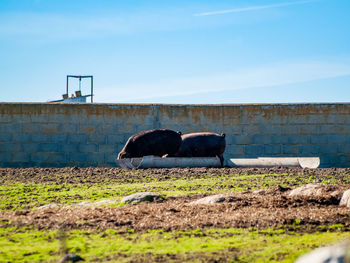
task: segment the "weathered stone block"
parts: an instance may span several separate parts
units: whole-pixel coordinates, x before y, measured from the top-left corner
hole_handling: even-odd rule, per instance
[[[116,167],[117,166],[115,161],[117,157],[117,153],[113,154],[105,153],[104,155],[104,159],[105,163],[113,167]]]
[[[234,126],[230,126],[226,129],[225,130],[224,132],[230,135],[241,135],[242,133],[242,127],[240,125],[236,125]]]
[[[344,153],[350,154],[350,140],[349,142],[343,143],[338,145],[338,152],[341,153],[346,154]]]
[[[22,126],[21,132],[24,133],[32,134],[35,133],[40,133],[41,131],[41,126],[39,124],[29,123],[23,123]]]
[[[112,124],[107,124],[109,125],[100,125],[96,126],[96,132],[102,134],[117,134],[117,132],[118,130],[116,125]]]
[[[31,123],[47,123],[49,120],[49,115],[47,114],[31,114],[30,117]],[[50,117],[52,117],[51,115]]]
[[[19,133],[22,132],[22,124],[16,123],[1,123],[0,128],[0,133],[11,133],[15,132]]]
[[[326,115],[326,117],[327,123],[331,123],[339,125],[339,124],[343,124],[345,121],[345,120],[347,117],[342,114],[330,114]]]
[[[87,162],[96,163],[98,164],[96,165],[103,165],[105,162],[104,157],[104,153],[92,152],[94,153],[89,153],[87,156]]]
[[[264,124],[264,123],[259,126],[259,127],[261,134],[274,135],[280,135],[282,134],[282,130],[280,125],[270,125],[267,123]]]
[[[253,143],[253,136],[251,135],[239,135],[237,136],[233,136],[232,139],[231,144],[244,145],[248,145]]]
[[[23,152],[29,153],[33,153],[41,151],[40,150],[40,144],[36,143],[24,143],[23,142],[22,147]]]
[[[301,156],[315,155],[316,155],[316,156],[320,154],[320,146],[318,145],[301,145],[299,148],[299,154],[303,155]]]
[[[283,154],[287,154],[292,156],[296,156],[300,153],[299,152],[300,145],[282,145],[282,152]]]
[[[253,135],[262,133],[260,131],[260,126],[258,125],[244,125],[242,128],[242,134],[245,135]]]
[[[305,144],[309,143],[310,138],[308,137],[310,136],[300,135],[291,135],[287,137],[289,138],[288,139],[287,143],[292,145],[295,144]]]
[[[329,144],[333,144],[335,143],[340,144],[350,142],[350,134],[336,134],[338,135],[332,134],[334,135],[328,135],[327,137],[327,141]]]
[[[13,123],[17,122],[20,123],[21,121],[16,119],[16,118],[14,117],[18,115],[1,114],[1,111],[0,113],[0,123],[4,124],[5,123]]]
[[[272,141],[272,136],[270,135],[253,135],[253,144],[270,144]]]
[[[305,135],[314,135],[320,133],[319,130],[319,125],[315,124],[314,125],[312,124],[305,124],[303,125],[299,125],[298,128],[299,131],[298,134]]]
[[[59,148],[59,144],[55,143],[41,143],[38,148],[39,152],[58,152]]]
[[[27,143],[32,141],[32,134],[28,133],[13,133],[12,140],[13,143]]]
[[[78,133],[78,126],[80,126],[76,123],[61,123],[59,128],[61,133],[69,134],[73,134]]]
[[[123,124],[118,124],[117,128],[111,131],[111,133],[120,134],[131,133],[133,134],[137,132],[136,128],[138,127],[133,123],[125,123]],[[152,125],[151,127],[153,127]]]
[[[242,145],[227,145],[226,147],[225,154],[227,154],[229,156],[243,156],[244,154],[244,146]]]
[[[340,158],[339,154],[335,154],[322,152],[320,154],[321,164],[320,168],[325,167],[339,167],[339,156]],[[338,165],[336,165],[337,163]]]
[[[61,163],[65,163],[67,160],[67,155],[64,153],[47,153],[47,157],[46,161],[56,165],[53,166],[57,166],[57,164]]]
[[[91,134],[95,133],[98,128],[102,126],[103,128],[103,125],[93,124],[95,125],[80,124],[78,128],[78,133]]]
[[[71,143],[86,143],[87,141],[87,135],[85,134],[68,134],[68,142]]]
[[[327,116],[328,115],[322,114],[316,114],[318,115],[314,114],[316,115],[307,115],[304,117],[308,120],[307,121],[303,123],[307,124],[317,124],[328,123]]]
[[[282,146],[280,145],[264,145],[264,154],[270,156],[275,156],[275,155],[277,156],[281,154],[282,152]]]
[[[99,145],[98,146],[98,152],[103,153],[114,153],[115,145],[111,144],[101,144]]]
[[[289,124],[281,126],[281,128],[282,134],[287,135],[299,135],[301,133],[300,129],[301,125],[296,124],[294,125]]]
[[[333,124],[324,124],[319,126],[319,133],[322,134],[349,134],[350,132],[350,125],[340,124],[335,125]]]
[[[21,144],[15,143],[10,143],[4,142],[6,143],[0,143],[0,152],[7,153],[20,152],[22,151],[22,147]]]
[[[106,144],[107,142],[107,135],[103,133],[91,133],[93,134],[88,134],[87,137],[87,143],[101,144]]]
[[[313,144],[327,144],[328,142],[328,135],[313,135],[315,136],[311,136],[310,139],[310,143]]]
[[[78,148],[79,152],[83,153],[87,153],[91,154],[91,153],[99,151],[98,150],[98,145],[96,144],[79,144]]]
[[[68,156],[68,161],[70,161],[74,163],[74,162],[87,163],[88,158],[88,154],[86,153],[69,153]]]
[[[78,148],[79,144],[75,143],[76,144],[61,144],[60,147],[60,151],[64,153],[73,153],[78,152]]]
[[[61,132],[60,127],[61,129],[61,125],[58,123],[45,123],[41,124],[38,124],[39,127],[41,132],[43,133],[52,134],[56,134]]]
[[[271,139],[271,144],[284,144],[288,143],[288,141],[289,135],[275,135],[277,136],[272,136]]]
[[[329,144],[325,145],[321,145],[319,146],[320,148],[320,152],[324,154],[334,154],[338,152],[338,145],[336,144]]]
[[[246,145],[244,148],[244,153],[250,156],[262,156],[264,153],[264,146],[262,145]]]
[[[11,161],[14,162],[25,162],[30,160],[30,157],[28,153],[20,152],[12,152],[11,155]]]
[[[47,162],[48,158],[48,154],[46,153],[40,152],[36,152],[34,153],[30,153],[30,161],[35,163],[39,166],[42,164],[40,163]]]
[[[50,134],[49,139],[51,143],[56,143],[60,144],[62,143],[66,143],[68,139],[68,135],[63,133],[59,133],[57,134]]]
[[[107,135],[107,143],[110,144],[114,144],[123,143],[125,141],[126,143],[125,136],[123,135],[116,134],[114,135],[109,135],[111,134]],[[129,139],[129,136],[128,137]]]
[[[32,136],[32,142],[39,143],[49,143],[50,141],[50,136],[49,134],[41,133],[33,133]]]
[[[0,133],[0,142],[8,142],[12,141],[13,134],[9,133]]]
[[[11,157],[11,153],[9,152],[0,152],[0,161],[3,162],[11,162],[12,158]]]

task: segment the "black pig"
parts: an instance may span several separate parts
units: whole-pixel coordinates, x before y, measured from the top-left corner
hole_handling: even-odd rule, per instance
[[[219,157],[222,167],[224,162],[223,155],[226,145],[225,134],[219,134],[208,132],[200,132],[196,133],[191,133],[182,135],[182,144],[176,156],[181,157]]]
[[[181,145],[182,141],[181,136],[181,132],[168,129],[152,129],[154,130],[149,130],[138,133],[130,137],[121,151],[118,155],[118,159],[140,157],[146,156],[148,155],[161,156],[165,155],[170,156],[174,156],[178,151]]]

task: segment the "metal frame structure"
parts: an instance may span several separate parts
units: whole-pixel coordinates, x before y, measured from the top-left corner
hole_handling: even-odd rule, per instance
[[[69,78],[78,78],[79,80],[79,92],[81,89],[81,79],[84,78],[90,78],[91,80],[91,103],[93,103],[93,76],[91,75],[67,75],[66,93],[68,96],[69,94]]]

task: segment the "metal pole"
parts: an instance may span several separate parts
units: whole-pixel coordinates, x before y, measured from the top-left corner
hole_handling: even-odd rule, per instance
[[[93,76],[91,76],[91,103],[93,103]]]
[[[68,78],[69,78],[67,74],[66,87],[66,93],[68,96]]]

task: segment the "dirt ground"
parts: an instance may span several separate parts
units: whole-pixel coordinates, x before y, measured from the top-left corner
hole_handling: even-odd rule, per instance
[[[84,168],[73,167],[59,168],[34,168],[0,168],[0,185],[6,182],[37,183],[54,183],[58,184],[65,183],[101,183],[113,181],[124,183],[134,182],[134,180],[143,180],[143,178],[152,178],[153,180],[162,181],[171,178],[175,179],[180,178],[184,179],[189,178],[200,178],[207,175],[219,175],[217,176],[232,174],[242,175],[247,174],[274,174],[279,175],[281,179],[287,176],[298,176],[307,178],[313,176],[320,180],[327,179],[330,177],[336,177],[339,182],[344,182],[349,183],[350,172],[350,168],[309,169],[281,167],[267,168],[182,168],[160,169],[126,170],[118,168],[96,168],[92,167]]]
[[[39,168],[17,169],[0,169],[0,183],[11,181],[43,183],[99,183],[112,180],[127,182],[149,176],[158,180],[163,180],[170,177],[199,177],[209,174],[262,174],[271,173],[297,175],[302,172],[303,176],[314,176],[319,179],[329,178],[329,176],[336,176],[339,182],[345,181],[346,183],[326,187],[330,194],[334,189],[340,192],[336,195],[328,194],[317,198],[288,196],[291,189],[276,186],[259,193],[249,191],[229,194],[225,202],[208,205],[194,205],[189,203],[206,195],[195,195],[179,197],[170,197],[165,200],[114,207],[72,208],[47,208],[32,210],[9,211],[0,213],[0,224],[23,226],[35,226],[41,229],[53,229],[58,228],[66,230],[77,229],[102,229],[116,229],[122,231],[130,229],[137,231],[145,231],[153,229],[175,230],[238,227],[242,228],[253,227],[258,229],[270,227],[285,227],[304,232],[322,231],[322,227],[341,223],[344,231],[350,231],[350,209],[338,206],[342,191],[350,188],[349,181],[350,169],[326,169],[306,170],[286,168],[260,169],[211,169],[207,168],[189,169],[151,169],[140,171],[126,171],[115,168]]]

